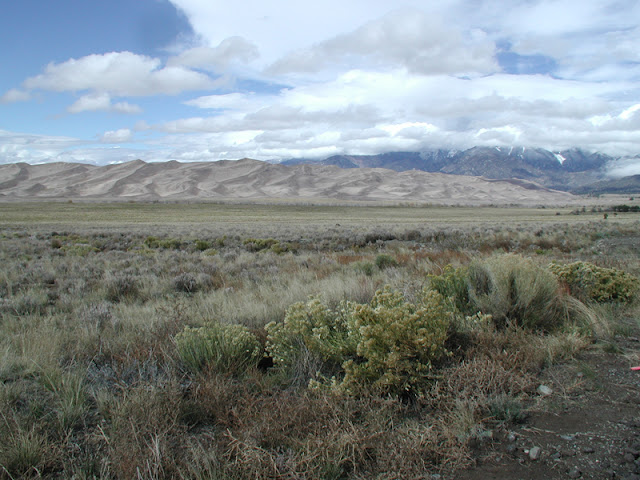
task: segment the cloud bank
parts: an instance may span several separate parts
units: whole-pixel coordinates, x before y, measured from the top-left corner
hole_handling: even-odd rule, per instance
[[[327,1],[315,5],[285,0],[276,4],[254,0],[231,3],[218,0],[170,0],[187,19],[196,35],[172,46],[165,56],[154,57],[126,51],[98,53],[51,64],[1,96],[2,103],[29,102],[36,92],[75,94],[65,112],[80,116],[89,112],[124,114],[118,127],[96,128],[95,139],[111,144],[139,142],[141,157],[154,160],[206,161],[233,158],[275,159],[437,148],[466,148],[476,145],[543,147],[555,151],[575,147],[631,158],[640,152],[640,38],[640,3],[609,0],[543,0],[499,2],[447,0],[426,6],[424,1],[405,0],[393,6],[382,0]],[[54,159],[79,147],[68,146],[63,150],[33,148],[33,161],[40,161],[48,151]],[[0,158],[3,163],[20,155],[28,160],[30,147],[4,144],[13,153]],[[140,100],[153,98],[165,101],[163,115],[155,116]],[[120,155],[119,149],[111,149],[87,161]],[[82,152],[105,147],[86,143]]]

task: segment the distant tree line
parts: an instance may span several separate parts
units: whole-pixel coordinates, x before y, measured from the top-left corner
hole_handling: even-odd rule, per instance
[[[612,206],[610,211],[624,213],[630,212],[634,212],[636,213],[640,212],[640,205],[635,205],[631,206],[625,204],[621,205]]]

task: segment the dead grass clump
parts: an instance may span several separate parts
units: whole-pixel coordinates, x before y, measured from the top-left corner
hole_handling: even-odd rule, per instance
[[[139,292],[139,285],[137,279],[130,275],[117,275],[113,276],[109,276],[104,280],[105,298],[106,300],[112,302],[118,302],[128,300],[132,300],[136,298]]]
[[[117,478],[170,478],[176,476],[182,456],[181,440],[186,432],[185,426],[180,422],[181,396],[179,390],[171,386],[162,387],[142,386],[128,391],[123,397],[114,401],[105,413],[109,421],[102,431],[111,470]]]
[[[515,255],[500,255],[481,261],[475,261],[470,264],[468,275],[470,300],[476,308],[486,314],[492,315],[494,322],[498,328],[504,328],[510,325],[520,326],[535,331],[552,331],[563,326],[565,319],[558,281],[551,272],[539,266],[529,259]]]

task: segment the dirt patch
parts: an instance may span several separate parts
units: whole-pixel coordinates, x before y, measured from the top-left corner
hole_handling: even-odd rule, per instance
[[[640,479],[640,372],[631,370],[640,357],[640,343],[637,330],[632,336],[616,337],[611,342],[595,344],[569,363],[554,366],[546,370],[540,384],[551,389],[550,395],[545,389],[531,409],[528,418],[520,425],[498,428],[477,445],[475,451],[476,464],[471,468],[458,473],[455,478],[462,480],[473,479],[564,479],[569,478],[592,479]]]

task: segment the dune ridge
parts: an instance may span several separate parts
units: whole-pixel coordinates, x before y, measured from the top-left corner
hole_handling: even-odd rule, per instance
[[[20,164],[0,165],[0,200],[52,200],[77,199],[111,201],[133,200],[138,201],[188,201],[280,199],[306,201],[317,199],[332,199],[344,201],[420,202],[447,205],[524,204],[570,204],[577,198],[569,193],[553,190],[525,180],[498,180],[413,170],[401,172],[379,168],[344,169],[329,165],[298,165],[290,166],[247,159],[232,161],[185,163],[173,162],[159,163],[146,163],[140,160],[115,165],[101,166],[67,163],[56,163],[36,165]]]

